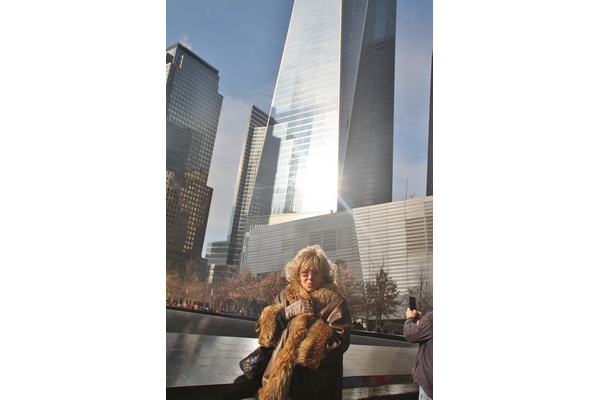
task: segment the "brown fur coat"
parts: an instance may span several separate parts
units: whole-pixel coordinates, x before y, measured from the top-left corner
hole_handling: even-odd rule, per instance
[[[265,308],[256,326],[260,346],[274,348],[273,355],[263,376],[262,386],[257,395],[257,400],[307,399],[311,398],[326,399],[341,399],[342,358],[349,345],[351,322],[349,310],[343,296],[338,299],[339,291],[335,284],[325,284],[310,294],[298,283],[291,283],[275,299],[272,305]],[[280,325],[276,316],[288,305],[299,299],[310,300],[316,314],[308,313],[299,315],[289,321],[286,327]]]

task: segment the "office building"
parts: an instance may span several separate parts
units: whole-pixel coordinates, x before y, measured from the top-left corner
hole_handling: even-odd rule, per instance
[[[217,241],[213,242],[208,242],[207,247],[205,253],[205,257],[207,260],[208,264],[215,263],[222,264],[226,263],[229,247],[229,241]]]
[[[260,223],[258,216],[253,229],[249,232],[247,251],[243,259],[242,269],[250,268],[253,274],[263,274],[284,269],[287,262],[291,261],[299,250],[309,245],[319,244],[323,248],[331,262],[343,259],[356,278],[363,281],[371,281],[379,267],[383,266],[390,276],[396,283],[400,294],[419,284],[421,277],[428,279],[429,284],[433,285],[433,195],[419,198],[410,199],[340,211],[333,213],[286,221],[274,224]],[[249,223],[254,223],[252,216]]]
[[[207,248],[205,253],[205,257],[207,261],[207,272],[206,281],[209,283],[213,283],[222,282],[228,278],[235,276],[238,272],[238,269],[227,263],[227,260],[229,248],[229,241],[216,241],[207,243]]]
[[[396,1],[389,0],[296,0],[293,8],[270,112],[271,121],[267,127],[248,211],[248,217],[287,215],[294,219],[370,205],[386,203],[392,200],[394,82]],[[230,253],[240,253],[242,245],[239,236],[241,229],[239,224],[237,236],[231,243]],[[229,259],[235,263],[239,259],[235,257]]]
[[[433,195],[433,55],[432,53],[431,62],[430,94],[429,122],[428,139],[428,145],[427,168],[426,196],[430,196]]]
[[[227,263],[232,266],[239,267],[244,241],[245,223],[249,213],[249,208],[257,173],[259,163],[262,152],[267,126],[268,116],[265,112],[254,106],[253,107],[248,117],[246,136],[243,143],[234,198],[235,202],[230,221],[229,232],[229,238],[230,246],[228,252]]]
[[[166,48],[166,239],[166,250],[167,266],[171,268],[183,268],[189,261],[203,269],[206,276],[206,260],[202,258],[202,248],[205,236],[213,189],[207,186],[208,177],[223,98],[218,92],[219,77],[218,70],[179,43]]]
[[[392,0],[295,0],[270,113],[274,123],[268,127],[250,208],[254,215],[261,215],[335,211],[391,201],[392,187],[393,118],[396,3]]]

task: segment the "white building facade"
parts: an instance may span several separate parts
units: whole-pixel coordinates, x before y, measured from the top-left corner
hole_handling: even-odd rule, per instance
[[[417,285],[422,274],[433,284],[433,196],[423,197],[363,207],[255,228],[249,232],[241,269],[250,268],[254,275],[278,270],[285,274],[285,265],[292,260],[297,252],[306,246],[318,244],[323,248],[331,262],[343,259],[358,280],[369,281],[382,264],[396,284],[401,294],[408,289]]]

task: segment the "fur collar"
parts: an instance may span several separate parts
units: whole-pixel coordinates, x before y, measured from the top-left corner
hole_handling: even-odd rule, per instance
[[[311,370],[316,370],[325,356],[327,343],[333,333],[333,328],[320,318],[314,319],[313,313],[303,313],[290,320],[287,329],[287,335],[281,336],[280,351],[276,348],[265,373],[268,377],[263,376],[262,386],[257,393],[256,400],[278,400],[290,398],[289,392],[294,369],[297,364]],[[286,300],[290,303],[301,299],[310,300],[316,314],[328,304],[340,295],[339,290],[335,284],[324,284],[318,289],[309,294],[298,281],[288,284],[285,290]],[[261,317],[261,331],[259,335],[259,345],[264,346],[274,346],[277,341],[274,335],[277,315],[284,307],[283,303],[279,303],[265,308]],[[267,329],[267,325],[273,327]],[[305,384],[311,384],[311,380]]]
[[[303,288],[299,282],[291,282],[286,289],[286,299],[291,303],[299,299],[310,300],[316,314],[318,312],[324,307],[340,295],[339,289],[337,287],[334,283],[324,284],[313,292],[309,293]]]

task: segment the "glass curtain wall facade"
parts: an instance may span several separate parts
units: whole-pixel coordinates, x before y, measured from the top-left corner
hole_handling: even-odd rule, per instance
[[[207,186],[209,172],[223,97],[218,92],[219,75],[217,70],[181,44],[177,43],[166,49],[166,210],[166,249],[167,265],[173,268],[183,268],[190,260],[200,267],[206,262],[201,258],[213,189]]]
[[[235,267],[239,267],[241,254],[243,248],[245,227],[246,219],[249,213],[249,207],[254,187],[258,167],[265,139],[266,128],[269,115],[253,105],[253,107],[248,118],[246,137],[242,149],[242,154],[238,171],[236,190],[234,197],[235,202],[230,221],[229,232],[229,248],[226,263]]]
[[[395,22],[395,0],[295,0],[270,113],[274,123],[268,127],[250,208],[250,216],[294,213],[331,212],[338,210],[338,194],[352,194],[352,200],[339,202],[347,208],[391,201],[392,159],[385,154],[389,150],[391,155],[393,135],[393,94]],[[372,179],[370,196],[358,196],[343,188],[363,186],[367,183]],[[348,167],[353,163],[374,165],[367,174]],[[391,41],[391,46],[375,57],[370,53],[379,51],[380,40]],[[375,120],[387,121],[372,129],[367,126]],[[385,85],[389,85],[390,97],[380,94]],[[366,159],[375,156],[381,161],[376,165]],[[385,177],[380,185],[374,184],[377,177]],[[377,87],[369,88],[370,82],[376,82]]]
[[[431,67],[430,90],[430,99],[429,120],[428,143],[427,172],[426,196],[433,196],[433,55],[432,53],[431,62]]]
[[[227,263],[226,260],[228,255],[229,245],[229,241],[218,241],[216,242],[208,242],[205,256],[207,260],[207,273],[206,282],[211,283],[222,282],[228,278],[231,278],[238,274],[238,270]]]
[[[339,209],[359,207],[390,202],[392,198],[393,176],[393,134],[395,59],[396,1],[381,0],[377,1],[370,0],[365,18],[361,49],[348,135],[348,140],[341,178],[339,193]]]
[[[205,252],[205,256],[209,264],[213,263],[225,264],[227,256],[229,247],[229,241],[217,241],[215,242],[208,242],[207,247]]]

